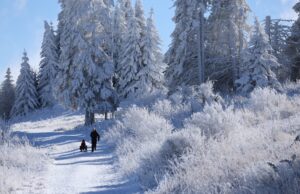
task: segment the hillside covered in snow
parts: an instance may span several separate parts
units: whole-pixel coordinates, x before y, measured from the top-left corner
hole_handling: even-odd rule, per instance
[[[299,84],[291,84],[284,87],[284,93],[279,93],[271,89],[256,89],[249,98],[235,97],[229,100],[223,98],[211,90],[212,85],[209,83],[202,86],[196,94],[203,92],[202,96],[193,96],[193,91],[189,91],[191,98],[187,98],[179,93],[167,98],[162,94],[142,99],[137,103],[128,102],[122,104],[116,115],[116,119],[106,121],[101,117],[97,117],[95,126],[99,131],[101,135],[100,143],[96,152],[91,154],[89,134],[92,128],[83,126],[84,114],[67,111],[57,106],[51,109],[40,110],[26,117],[22,117],[12,125],[9,133],[5,133],[4,140],[0,145],[1,153],[1,171],[7,176],[1,176],[1,193],[284,193],[296,193],[300,191],[299,185],[300,143],[296,137],[300,134],[300,88]],[[80,152],[79,147],[81,139],[86,139],[88,143],[88,152]]]

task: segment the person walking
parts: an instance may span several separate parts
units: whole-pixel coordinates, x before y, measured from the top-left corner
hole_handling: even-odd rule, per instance
[[[92,142],[92,151],[93,153],[95,149],[96,151],[97,141],[101,140],[100,139],[100,136],[98,132],[97,133],[96,128],[93,128],[93,130],[90,135]]]

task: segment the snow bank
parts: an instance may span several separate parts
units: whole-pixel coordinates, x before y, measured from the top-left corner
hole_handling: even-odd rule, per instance
[[[203,108],[195,113],[189,105],[194,98],[185,97],[188,101],[179,105],[171,99],[159,100],[149,109],[133,107],[123,113],[122,117],[114,128],[106,134],[107,139],[116,144],[120,165],[127,175],[137,175],[144,190],[150,193],[281,193],[285,191],[292,193],[300,192],[300,167],[300,143],[293,143],[300,130],[300,117],[298,113],[300,109],[300,96],[296,94],[291,97],[268,88],[254,90],[249,98],[241,100],[237,97],[237,101],[225,106],[222,100],[214,100],[201,105]],[[177,126],[174,118],[181,119],[173,115],[186,115],[181,118],[183,125],[179,128],[172,128]],[[236,102],[240,106],[235,106]]]
[[[2,125],[0,131],[1,135],[0,144],[0,174],[1,172],[0,181],[0,193],[13,193],[22,188],[31,179],[36,176],[43,171],[46,165],[47,159],[46,155],[42,151],[31,146],[27,138],[23,137],[19,137],[14,135],[9,132],[9,130],[5,130]]]

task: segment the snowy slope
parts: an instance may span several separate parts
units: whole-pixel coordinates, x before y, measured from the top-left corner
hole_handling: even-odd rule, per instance
[[[48,154],[51,160],[47,166],[46,170],[40,172],[39,177],[35,177],[25,181],[24,186],[18,193],[57,193],[61,194],[68,193],[72,194],[79,193],[134,193],[138,191],[138,186],[131,181],[123,178],[114,164],[115,158],[113,153],[111,147],[104,142],[100,140],[100,146],[98,143],[97,152],[91,153],[90,149],[90,143],[88,143],[89,151],[84,153],[79,152],[80,141],[84,138],[89,142],[89,136],[90,130],[82,126],[84,122],[84,115],[71,113],[58,108],[47,110],[37,112],[30,116],[30,118],[22,119],[23,121],[12,126],[13,131],[21,135],[25,135],[38,147],[45,150]],[[99,127],[103,129],[109,126],[109,122],[102,121],[102,118],[97,118]]]

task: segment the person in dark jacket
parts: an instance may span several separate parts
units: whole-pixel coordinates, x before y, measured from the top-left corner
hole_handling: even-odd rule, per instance
[[[96,128],[94,128],[90,135],[92,142],[92,151],[93,153],[95,149],[96,151],[97,141],[101,140],[100,139],[100,136],[98,132],[97,133]]]
[[[84,151],[86,152],[87,150],[87,146],[85,140],[83,139],[80,146],[80,150],[81,152]]]

